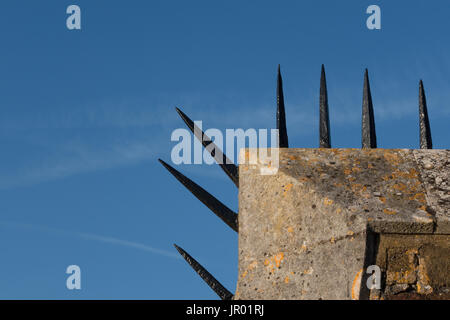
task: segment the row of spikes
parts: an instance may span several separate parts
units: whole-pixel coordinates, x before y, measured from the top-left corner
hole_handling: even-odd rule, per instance
[[[207,191],[165,162],[159,158],[160,163],[199,200],[204,204],[233,230],[238,232],[238,214],[230,209]],[[214,142],[199,129],[191,119],[178,108],[176,110],[182,119],[195,136],[200,140],[205,148],[211,145],[209,149],[212,156],[235,185],[239,187],[238,167],[232,163]],[[362,148],[377,148],[375,125],[373,107],[367,68],[364,75],[362,115]],[[319,114],[319,148],[331,148],[327,87],[324,67],[322,64],[320,83]],[[214,291],[223,300],[233,299],[233,295],[199,263],[184,250],[178,246],[174,245],[177,250],[187,262]],[[276,125],[279,132],[278,147],[283,148],[289,148],[288,140],[282,79],[280,69],[278,65],[277,84],[277,106]],[[422,80],[419,82],[419,109],[420,149],[432,149],[432,144],[430,127],[425,94]]]
[[[377,148],[377,142],[373,106],[369,80],[368,71],[369,70],[365,69],[363,91],[362,118],[362,148]],[[319,148],[331,148],[330,128],[328,104],[328,98],[325,71],[323,64],[321,70],[320,87],[319,110]],[[420,146],[421,149],[432,149],[432,141],[426,99],[422,80],[419,81],[419,114]],[[279,148],[289,148],[287,131],[283,90],[280,66],[278,66],[277,89],[277,118],[276,122],[279,133]]]

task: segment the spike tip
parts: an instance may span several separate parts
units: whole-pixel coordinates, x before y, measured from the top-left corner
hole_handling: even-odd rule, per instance
[[[419,85],[419,116],[420,138],[420,149],[432,149],[432,144],[431,131],[428,114],[426,99],[422,80],[420,80]]]
[[[368,75],[368,69],[365,70],[364,81],[363,97],[362,116],[362,148],[377,148],[377,144],[373,106],[370,87]]]
[[[162,160],[158,159],[161,164],[180,182],[198,199],[205,205],[223,221],[231,228],[238,233],[238,215],[209,193],[197,184],[185,176],[168,164]]]
[[[283,91],[282,80],[280,69],[280,64],[278,67],[277,84],[277,88],[276,92],[277,98],[277,108],[276,123],[276,127],[279,131],[279,135],[278,146],[280,148],[288,148],[288,138],[286,124],[284,97]]]
[[[331,148],[330,128],[329,117],[328,104],[327,89],[325,71],[323,63],[321,70],[320,87],[319,110],[320,115],[319,120],[319,148]]]
[[[216,279],[200,264],[191,256],[184,250],[180,247],[175,244],[173,245],[176,249],[185,260],[194,270],[219,297],[223,300],[230,300],[233,298],[233,294],[229,291]]]

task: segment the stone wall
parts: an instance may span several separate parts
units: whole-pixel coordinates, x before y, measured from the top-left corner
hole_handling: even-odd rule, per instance
[[[260,174],[269,168],[273,169],[273,163],[266,163],[259,159],[257,164],[241,164],[239,168],[239,275],[235,299],[342,299],[449,298],[450,224],[450,150],[364,149],[276,149],[280,151],[278,171],[274,174]],[[368,276],[365,269],[370,265],[378,265],[382,271],[382,286],[380,290],[368,290],[365,284]],[[249,157],[249,150],[242,150],[241,160]]]

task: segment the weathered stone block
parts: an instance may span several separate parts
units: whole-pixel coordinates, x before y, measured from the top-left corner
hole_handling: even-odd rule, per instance
[[[382,270],[385,277],[384,287],[381,290],[372,292],[371,299],[450,299],[450,235],[416,235],[394,234],[381,234],[377,251],[376,263]]]
[[[380,234],[423,235],[450,234],[450,201],[449,186],[450,150],[364,149],[279,149],[279,169],[274,175],[260,175],[267,163],[240,164],[239,213],[239,276],[235,299],[350,299],[369,298],[369,292],[365,288],[365,267],[376,262]],[[403,286],[416,284],[418,273],[398,273],[403,281],[395,281],[395,268],[410,267],[414,255],[403,251],[405,247],[391,247],[388,256],[397,262],[383,270],[389,277],[389,290],[402,291]],[[425,264],[432,265],[435,258],[429,258]],[[448,235],[443,242],[450,247]],[[422,246],[417,246],[417,250],[427,250]],[[425,255],[433,256],[434,249]]]

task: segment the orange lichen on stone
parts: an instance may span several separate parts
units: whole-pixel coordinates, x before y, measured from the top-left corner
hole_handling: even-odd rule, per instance
[[[372,196],[368,193],[366,192],[362,194],[362,197],[366,199],[368,199]]]
[[[354,183],[356,184],[352,184],[351,187],[352,191],[355,193],[363,191],[364,186],[362,184]]]
[[[284,254],[285,253],[281,252],[277,254],[274,258],[277,269],[278,267],[279,269],[280,265],[284,258]]]
[[[397,211],[395,210],[393,210],[386,208],[382,211],[386,214],[392,215],[397,214]]]
[[[326,198],[324,198],[323,202],[325,206],[328,206],[333,204],[333,200]]]
[[[387,175],[392,179],[404,178],[411,179],[418,179],[419,173],[413,168],[406,172],[396,169],[398,170],[393,171],[391,175]]]
[[[409,197],[409,200],[416,200],[424,204],[428,203],[426,201],[425,194],[423,193],[418,193],[413,196]]]
[[[417,292],[420,294],[429,294],[433,292],[434,291],[432,287],[431,285],[430,287],[430,278],[427,271],[426,264],[423,260],[424,259],[419,259],[418,274],[417,288]]]
[[[356,172],[356,173],[361,171],[361,168],[357,167],[353,167],[352,170],[352,172]]]
[[[408,284],[414,281],[413,280],[410,280],[415,277],[415,270],[405,270],[403,271],[397,271],[390,275],[390,280],[396,282],[394,283],[403,284]]]
[[[384,153],[384,157],[386,160],[387,161],[393,165],[397,165],[400,164],[400,156],[399,158],[398,154],[394,153],[391,151],[387,151]]]
[[[418,178],[419,173],[413,168],[409,170],[409,174],[408,177],[411,178]]]
[[[378,199],[383,203],[387,202],[386,201],[386,198],[384,197],[379,197]]]
[[[294,227],[288,227],[287,231],[290,233],[292,233],[294,231],[293,228]]]
[[[288,191],[294,186],[292,185],[294,184],[290,183],[288,184],[284,187],[283,197],[284,196],[286,196]]]
[[[354,278],[351,291],[352,300],[358,300],[359,298],[359,294],[361,282],[362,274],[363,269],[360,269]]]
[[[284,253],[282,252],[279,253],[273,256],[269,259],[265,259],[264,264],[267,267],[269,267],[269,272],[272,273],[275,271],[275,268],[280,268],[281,264],[284,259]]]
[[[284,281],[287,285],[289,282],[289,277],[286,277],[284,280]]]
[[[313,273],[313,270],[310,266],[309,268],[303,271],[302,273],[306,275],[309,275]]]
[[[405,184],[401,183],[397,183],[393,185],[393,188],[399,191],[403,191],[406,190],[407,186]]]
[[[377,153],[378,153],[379,149],[374,149],[364,148],[360,150],[362,151],[361,152],[365,154],[366,155],[367,155],[371,156],[375,154],[375,157]],[[379,156],[377,157],[378,159],[379,157]]]
[[[248,272],[254,270],[257,266],[257,261],[254,261],[248,265],[247,270],[245,270],[241,276],[243,278],[245,278],[247,276]]]

